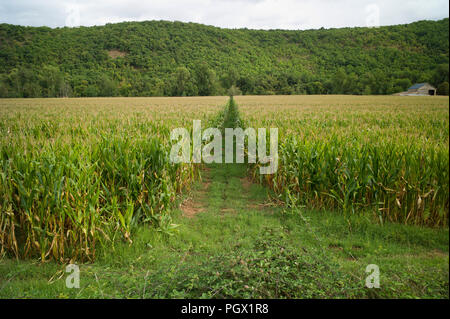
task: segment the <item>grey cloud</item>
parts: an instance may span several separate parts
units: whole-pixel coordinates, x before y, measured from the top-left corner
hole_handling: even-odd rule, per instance
[[[31,0],[0,0],[0,23],[6,23],[36,26],[46,25],[52,27],[63,26],[67,24],[69,14],[73,14],[72,7],[76,6],[79,13],[79,23],[86,26],[95,25],[100,25],[110,22],[151,20],[164,20],[202,23],[221,27],[236,28],[243,27],[261,29],[304,29],[325,27],[366,26],[368,14],[367,9],[369,5],[375,5],[379,12],[379,21],[381,25],[401,24],[426,19],[440,19],[448,16],[449,4],[447,0],[429,0],[425,2],[420,0],[401,1],[389,0],[278,0],[157,0],[148,1],[136,0],[123,1],[115,0],[99,0],[95,1],[83,0],[42,0],[38,2]]]

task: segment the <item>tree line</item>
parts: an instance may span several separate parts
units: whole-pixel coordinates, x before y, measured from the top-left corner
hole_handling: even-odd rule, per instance
[[[409,24],[376,28],[350,28],[298,31],[272,30],[224,29],[192,23],[158,21],[130,22],[91,27],[67,28],[28,27],[0,24],[0,97],[66,97],[123,96],[189,96],[224,95],[232,87],[243,94],[391,94],[405,90],[414,83],[428,82],[437,87],[439,94],[448,95],[449,69],[449,37],[448,18],[438,21],[421,21]]]

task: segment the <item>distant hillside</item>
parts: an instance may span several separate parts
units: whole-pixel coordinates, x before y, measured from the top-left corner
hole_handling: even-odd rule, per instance
[[[449,18],[438,21],[421,21],[409,24],[376,28],[352,28],[311,30],[305,31],[226,29],[191,23],[156,21],[119,23],[93,27],[68,28],[26,27],[4,24],[0,24],[0,97],[105,96],[213,95],[226,93],[228,88],[235,84],[244,94],[387,94],[402,91],[415,82],[428,82],[436,86],[448,81],[449,47]]]

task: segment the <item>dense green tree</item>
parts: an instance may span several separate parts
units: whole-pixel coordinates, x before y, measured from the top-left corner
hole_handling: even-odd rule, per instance
[[[407,78],[401,78],[394,81],[394,90],[395,92],[399,92],[406,91],[412,84],[411,80]]]
[[[431,82],[436,86],[444,82],[449,82],[449,65],[448,63],[446,64],[441,64],[437,66],[434,73],[433,78]]]
[[[198,67],[196,71],[197,84],[198,90],[198,95],[204,96],[213,95],[217,93],[218,89],[218,85],[215,72],[208,67],[206,63],[201,63]]]
[[[64,78],[60,71],[58,67],[45,65],[43,66],[40,84],[42,91],[42,96],[47,97],[55,97],[60,96],[60,91],[62,86],[64,82]]]
[[[112,96],[212,95],[225,94],[230,87],[236,86],[245,94],[388,94],[403,91],[413,83],[428,82],[436,86],[449,81],[449,18],[438,21],[424,21],[403,25],[374,28],[351,28],[298,31],[272,30],[223,29],[192,23],[158,21],[128,22],[91,27],[67,28],[28,27],[0,24],[0,97]]]
[[[254,94],[255,92],[255,82],[253,78],[249,77],[240,77],[237,81],[237,87],[239,87],[242,91],[243,94]]]
[[[197,88],[194,82],[190,72],[186,67],[178,67],[175,72],[173,79],[173,91],[172,95],[177,96],[192,96],[197,94]]]
[[[223,75],[221,79],[221,83],[223,88],[228,89],[236,85],[239,78],[239,74],[238,73],[234,67],[231,67],[228,71],[228,72]]]
[[[117,94],[117,85],[108,75],[104,74],[102,74],[97,82],[97,86],[98,88],[97,92],[98,96],[105,96],[103,97],[110,96],[116,96]]]
[[[340,68],[336,73],[333,78],[333,89],[332,93],[337,94],[341,93],[345,93],[345,92],[347,85],[347,76],[345,70],[342,68]]]
[[[444,82],[440,84],[437,89],[437,94],[439,95],[443,95],[448,96],[449,94],[449,84],[448,82]]]

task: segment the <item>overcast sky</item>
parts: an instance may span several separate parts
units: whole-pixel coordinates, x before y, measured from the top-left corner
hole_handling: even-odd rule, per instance
[[[163,20],[193,22],[229,28],[276,29],[305,29],[320,28],[387,25],[402,24],[420,20],[435,20],[448,17],[449,5],[448,0],[289,0],[194,0],[190,1],[182,0],[130,0],[126,1],[112,0],[0,0],[0,23],[5,23],[32,26],[42,26],[57,27],[82,25],[87,26],[126,21]]]

